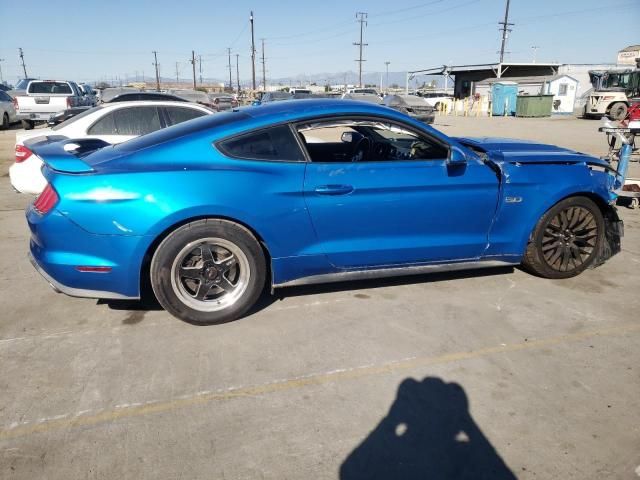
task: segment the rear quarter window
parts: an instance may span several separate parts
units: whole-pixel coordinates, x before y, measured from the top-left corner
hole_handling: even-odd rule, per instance
[[[278,161],[303,161],[304,159],[301,150],[288,125],[281,125],[263,129],[227,139],[218,143],[218,148],[226,155],[234,158],[259,160]]]

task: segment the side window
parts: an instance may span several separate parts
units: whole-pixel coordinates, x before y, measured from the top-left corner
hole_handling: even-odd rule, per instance
[[[304,161],[304,158],[296,140],[293,135],[290,129],[287,125],[282,125],[264,129],[239,136],[220,142],[218,145],[221,151],[227,155],[235,158],[277,161]]]
[[[297,125],[298,132],[313,162],[370,162],[412,160],[441,160],[447,158],[448,152],[448,146],[425,134],[421,134],[401,125],[388,122],[384,120],[342,119],[336,119]]]
[[[10,96],[4,92],[5,91],[0,90],[0,101],[6,101],[11,102],[12,100]]]
[[[169,122],[169,125],[175,125],[183,122],[189,120],[200,117],[206,115],[205,112],[194,108],[176,107],[166,107],[165,111],[166,111]]]
[[[87,134],[92,135],[116,135],[114,116],[114,112],[111,112],[100,119],[95,123],[88,129]]]
[[[158,130],[161,128],[158,111],[156,107],[132,107],[130,108],[122,108],[108,114],[97,122],[88,130],[88,134],[93,135],[117,135],[138,136]]]

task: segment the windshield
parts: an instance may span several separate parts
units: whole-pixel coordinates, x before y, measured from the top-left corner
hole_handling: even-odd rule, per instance
[[[53,127],[52,128],[53,131],[56,131],[68,126],[80,119],[86,116],[103,108],[102,106],[96,106],[98,107],[91,108],[79,114],[72,117],[72,118],[68,119]]]
[[[622,89],[626,90],[638,87],[640,76],[640,72],[636,72],[616,73],[611,72],[611,73],[606,74],[602,82],[603,88],[608,89]]]

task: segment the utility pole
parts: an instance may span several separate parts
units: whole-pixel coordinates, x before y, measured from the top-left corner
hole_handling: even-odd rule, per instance
[[[28,77],[24,60],[23,48],[19,48],[19,55],[20,57],[25,79]]]
[[[153,64],[155,68],[156,80],[156,87],[157,91],[160,91],[160,82],[159,71],[158,67],[159,67],[157,60],[157,51],[153,51],[154,57],[154,62]]]
[[[237,87],[237,91],[239,95],[240,93],[240,89],[239,70],[239,54],[235,54],[236,58],[236,73]]]
[[[532,63],[536,63],[537,51],[540,47],[538,46],[532,46],[531,48],[533,51],[533,56]]]
[[[231,56],[231,48],[227,48],[228,58],[229,81],[229,88],[231,92],[233,91],[232,76]]]
[[[5,59],[0,58],[0,84],[4,83],[3,82],[2,70],[1,65],[4,60],[5,62]]]
[[[255,64],[255,57],[256,49],[255,51],[254,30],[254,22],[253,11],[251,11],[250,14],[251,38],[251,49],[252,71],[252,87],[254,92],[256,89]]]
[[[511,0],[507,0],[506,3],[505,14],[503,22],[499,22],[499,25],[502,25],[501,32],[502,30],[502,36],[500,54],[499,63],[502,64],[504,59],[505,49],[506,43],[508,36],[509,32],[513,31],[508,27],[514,25],[513,23],[509,23],[508,20],[510,1]],[[502,69],[500,65],[500,71]]]
[[[359,46],[359,59],[355,61],[358,62],[359,68],[359,86],[362,87],[362,63],[366,60],[363,60],[363,47],[369,45],[363,42],[363,31],[364,27],[367,23],[366,20],[367,16],[367,12],[357,12],[356,15],[360,24],[360,42],[354,42],[353,45]]]
[[[386,71],[386,88],[387,94],[389,91],[389,69],[390,61],[385,61]]]
[[[179,84],[179,62],[175,62],[175,66],[176,80],[176,84]]]
[[[196,87],[196,68],[195,66],[196,62],[195,57],[195,53],[192,49],[192,56],[190,62],[192,64],[193,82],[193,88],[195,91]]]
[[[202,55],[198,55],[199,67],[199,78],[200,84],[201,86],[203,82],[202,75]]]
[[[266,76],[265,55],[265,50],[264,39],[265,38],[261,39],[262,47],[262,64],[263,84],[263,91],[267,92],[266,91]]]

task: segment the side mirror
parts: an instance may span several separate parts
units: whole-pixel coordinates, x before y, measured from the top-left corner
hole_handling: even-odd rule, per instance
[[[343,132],[341,136],[341,141],[345,143],[351,143],[353,140],[353,133],[351,132]]]
[[[462,150],[455,146],[451,146],[449,154],[448,163],[452,165],[461,165],[466,164],[467,159],[465,154]]]

